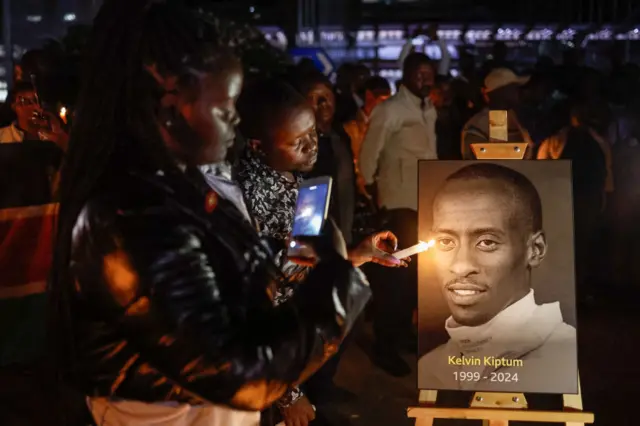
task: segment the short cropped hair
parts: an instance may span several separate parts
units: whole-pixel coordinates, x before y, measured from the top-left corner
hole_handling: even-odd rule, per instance
[[[537,190],[531,181],[522,174],[510,168],[497,164],[480,162],[464,167],[454,173],[447,178],[445,182],[485,179],[499,182],[506,186],[510,191],[516,202],[516,207],[520,209],[526,222],[525,224],[531,232],[541,231],[543,227],[543,221],[542,204],[540,196]]]
[[[422,53],[417,52],[413,52],[407,56],[403,63],[403,76],[408,74],[414,71],[419,67],[423,65],[428,65],[433,67],[433,61],[426,55]]]
[[[269,78],[255,81],[244,89],[237,103],[237,107],[241,120],[239,128],[241,135],[247,139],[268,140],[274,127],[284,113],[293,109],[307,106],[307,101],[298,91],[289,84],[281,79],[275,78]]]
[[[35,92],[35,88],[31,82],[27,81],[17,81],[13,86],[11,90],[11,94],[8,99],[12,102],[15,102],[17,98],[21,93],[30,92]]]

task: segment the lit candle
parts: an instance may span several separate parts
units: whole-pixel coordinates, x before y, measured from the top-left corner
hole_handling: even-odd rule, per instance
[[[392,255],[398,259],[404,259],[427,250],[435,244],[435,240],[431,240],[427,242],[419,241],[419,243],[413,246],[399,251]]]
[[[61,107],[59,113],[59,115],[62,120],[66,125],[67,123],[67,118],[66,120],[67,111],[66,107]]]

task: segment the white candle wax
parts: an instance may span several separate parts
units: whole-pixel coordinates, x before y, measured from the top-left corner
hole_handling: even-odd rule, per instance
[[[401,250],[397,252],[393,253],[393,256],[398,259],[404,259],[427,250],[436,243],[432,240],[428,241],[430,242],[425,242],[421,241],[417,244],[411,247]]]

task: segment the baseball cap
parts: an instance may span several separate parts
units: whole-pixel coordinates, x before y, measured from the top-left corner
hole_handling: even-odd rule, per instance
[[[484,82],[485,90],[487,93],[512,84],[520,85],[524,85],[530,80],[530,76],[517,76],[512,70],[505,68],[498,68],[492,70],[486,77]]]

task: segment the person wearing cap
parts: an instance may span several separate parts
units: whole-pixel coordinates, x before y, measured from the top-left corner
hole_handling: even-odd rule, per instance
[[[462,132],[461,145],[462,157],[467,160],[476,158],[470,146],[475,143],[500,142],[490,140],[489,123],[489,110],[507,110],[508,140],[502,142],[526,142],[530,145],[525,154],[526,159],[533,158],[534,145],[529,133],[520,123],[514,111],[520,102],[520,88],[529,81],[530,76],[518,76],[508,68],[498,68],[491,71],[485,79],[483,91],[487,106],[471,118],[465,125]]]

